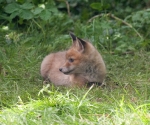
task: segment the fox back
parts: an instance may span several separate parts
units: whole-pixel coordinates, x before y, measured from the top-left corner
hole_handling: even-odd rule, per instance
[[[55,85],[75,86],[85,86],[89,83],[103,83],[103,82],[105,78],[106,72],[105,64],[100,54],[93,45],[89,42],[81,39],[75,36],[74,34],[70,33],[70,35],[72,39],[72,46],[66,51],[62,52],[52,53],[45,57],[41,65],[41,74],[43,78],[50,81]]]

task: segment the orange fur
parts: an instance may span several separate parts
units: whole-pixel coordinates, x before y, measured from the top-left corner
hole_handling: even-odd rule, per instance
[[[104,62],[100,54],[93,45],[89,42],[88,42],[76,37],[74,34],[70,33],[73,43],[69,50],[68,51],[53,53],[50,54],[43,59],[41,66],[41,74],[43,78],[48,79],[55,85],[74,86],[78,86],[83,87],[81,86],[86,86],[86,83],[92,83],[94,82],[103,83],[106,74],[106,70]]]

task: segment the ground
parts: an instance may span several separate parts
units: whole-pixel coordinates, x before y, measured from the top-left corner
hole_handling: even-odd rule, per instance
[[[137,50],[132,53],[115,54],[105,50],[103,51],[99,50],[103,57],[106,64],[107,70],[107,76],[105,82],[105,86],[101,87],[93,86],[90,88],[72,88],[56,87],[51,84],[43,84],[43,81],[40,75],[40,65],[42,60],[48,53],[58,49],[57,46],[53,48],[49,46],[33,44],[29,44],[25,42],[18,43],[14,43],[6,44],[0,47],[0,59],[1,57],[0,66],[0,108],[1,106],[0,115],[0,123],[3,125],[8,125],[13,124],[17,125],[24,124],[34,125],[65,124],[90,124],[121,125],[146,125],[150,124],[150,62],[150,53],[143,50]],[[71,41],[67,39],[69,44]],[[64,49],[68,47],[65,46]]]

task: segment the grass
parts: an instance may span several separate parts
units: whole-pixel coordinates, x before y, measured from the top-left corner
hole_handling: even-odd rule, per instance
[[[4,38],[0,38],[1,45],[0,50],[0,113],[0,124],[5,125],[38,125],[61,124],[79,124],[100,125],[98,124],[107,125],[150,125],[150,62],[149,64],[150,57],[150,53],[143,50],[136,51],[132,54],[118,55],[120,54],[113,54],[105,50],[101,50],[104,59],[107,67],[107,71],[106,86],[100,87],[94,86],[90,88],[71,88],[57,87],[50,85],[43,85],[43,82],[39,72],[41,62],[45,55],[52,51],[62,50],[68,47],[70,43],[69,36],[63,35],[51,35],[50,41],[54,40],[48,44],[43,43],[39,44],[32,42],[38,40],[35,36],[31,37],[28,35],[22,38],[18,37],[21,33],[13,33],[11,30],[10,34],[11,38],[10,43],[6,44]],[[21,40],[21,42],[17,41]]]

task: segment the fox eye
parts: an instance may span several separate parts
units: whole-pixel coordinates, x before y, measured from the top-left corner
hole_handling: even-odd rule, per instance
[[[69,58],[69,62],[74,62],[74,59],[73,58]]]

